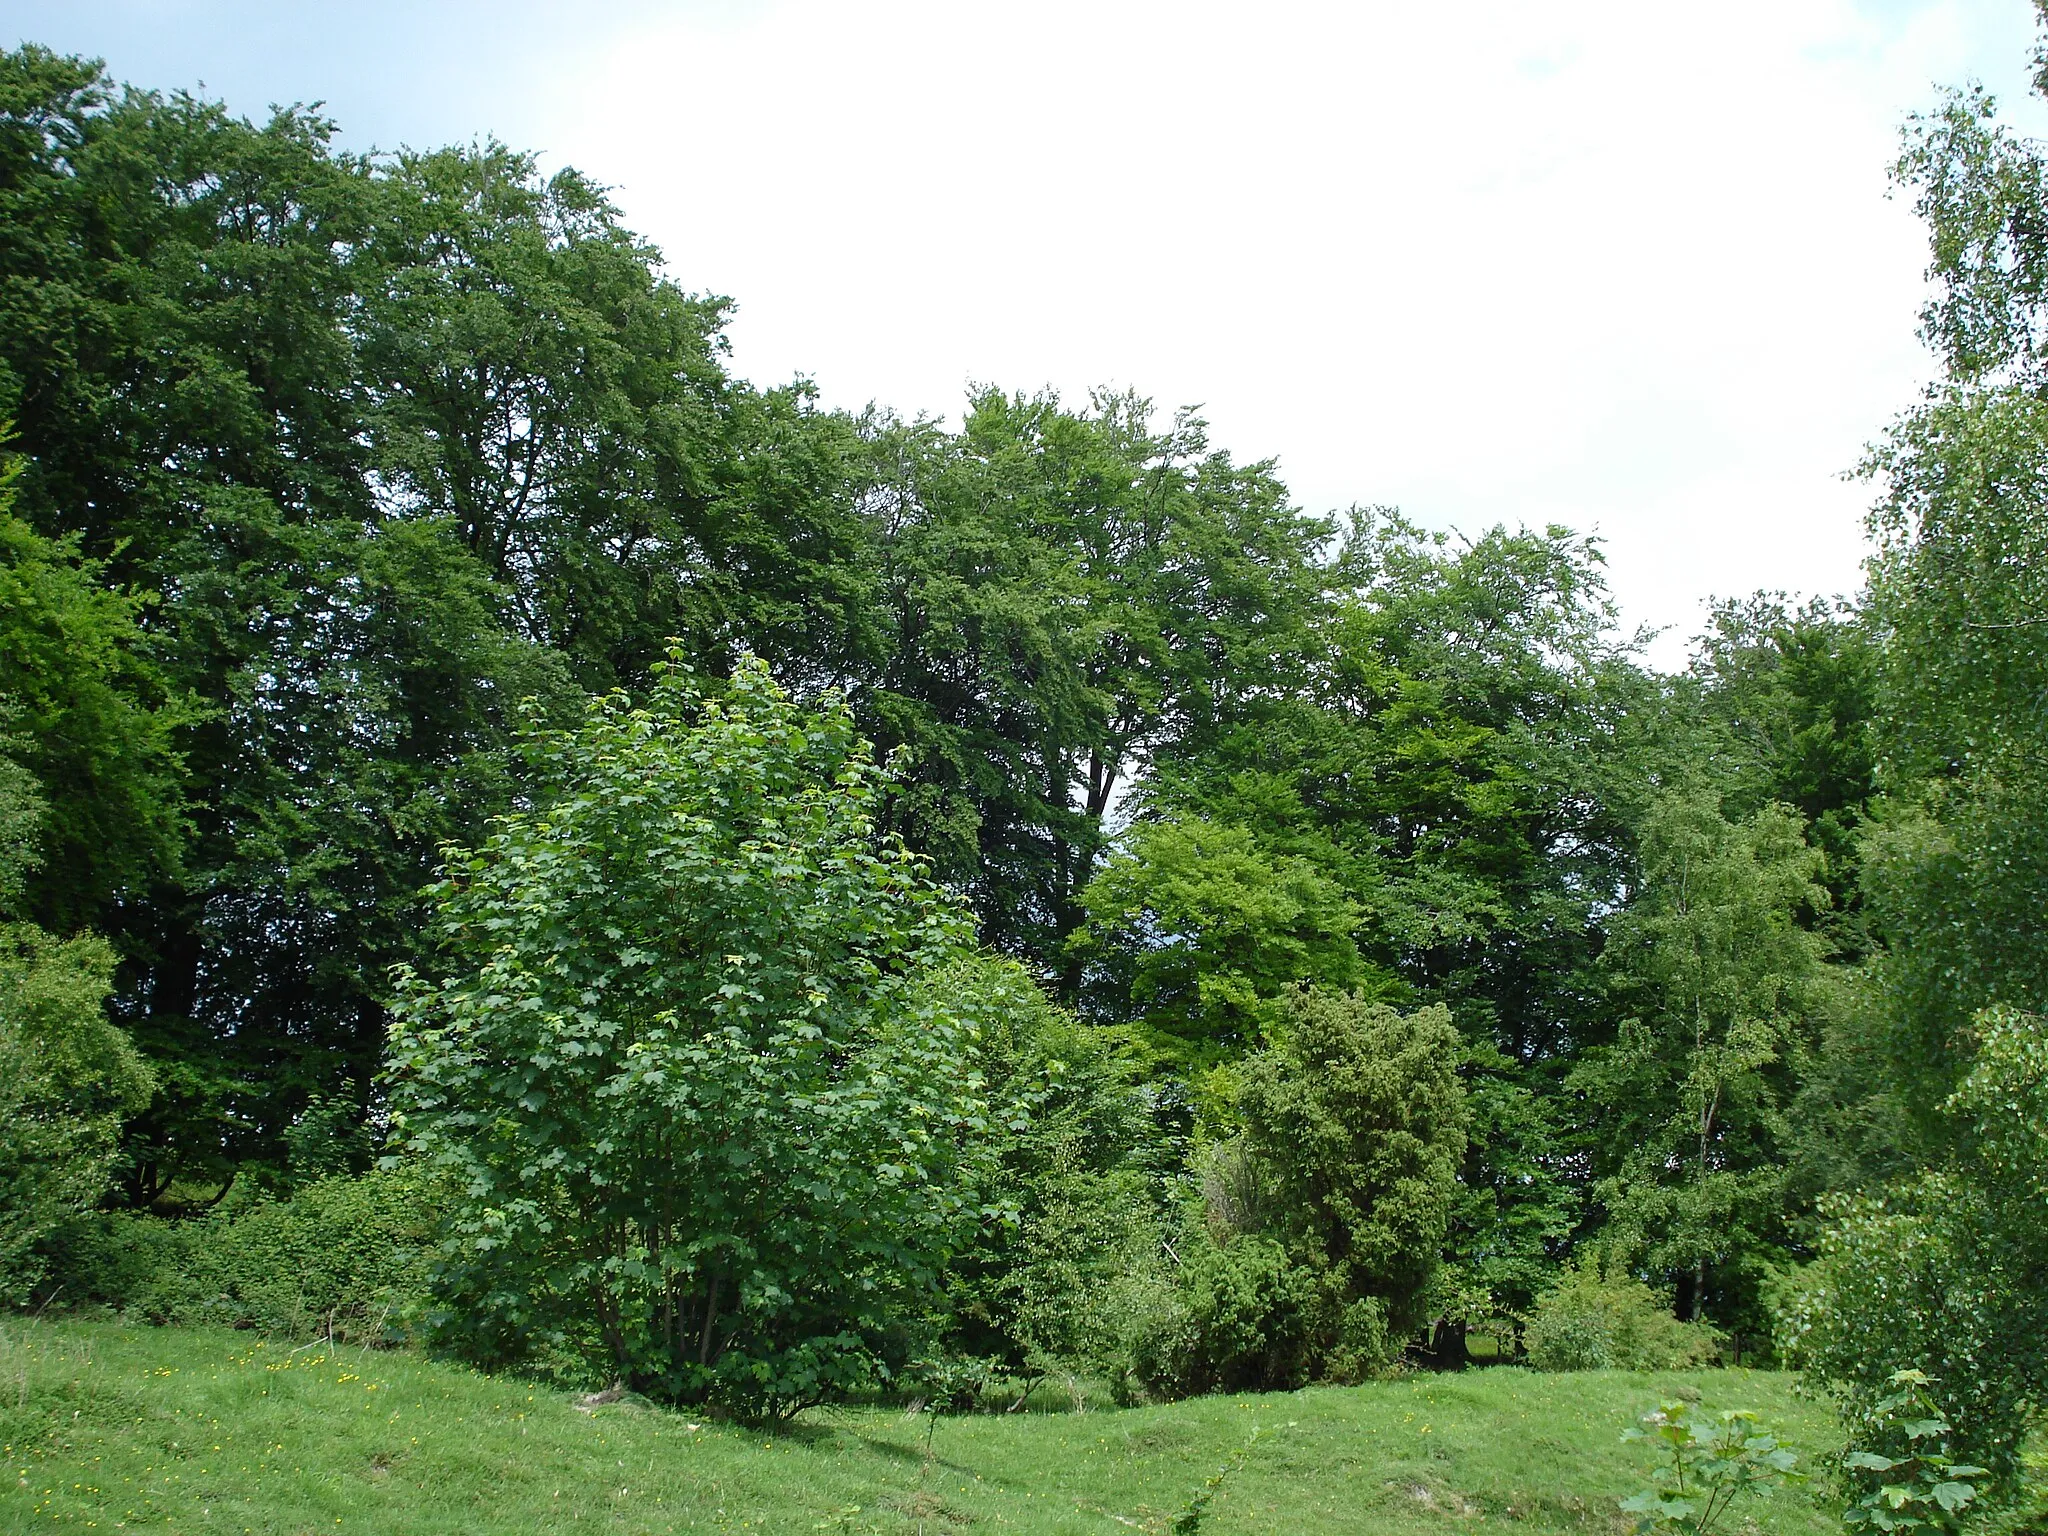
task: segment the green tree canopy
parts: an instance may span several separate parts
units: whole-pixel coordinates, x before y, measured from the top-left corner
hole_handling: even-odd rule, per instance
[[[1787,806],[1766,806],[1742,823],[1726,820],[1712,791],[1674,792],[1654,805],[1640,832],[1644,888],[1618,923],[1606,964],[1619,1003],[1632,1009],[1614,1044],[1588,1050],[1570,1081],[1596,1105],[1602,1198],[1618,1236],[1654,1271],[1678,1281],[1685,1315],[1703,1315],[1711,1282],[1751,1303],[1765,1266],[1782,1243],[1789,1109],[1820,1041],[1832,997],[1825,944],[1800,918],[1828,898],[1818,879],[1824,860],[1804,839],[1802,819]]]
[[[1303,859],[1270,853],[1244,828],[1172,819],[1136,825],[1126,849],[1114,855],[1081,895],[1088,920],[1068,946],[1090,963],[1085,986],[1099,1020],[1139,1022],[1156,1061],[1184,1071],[1234,1059],[1267,1044],[1284,1012],[1281,996],[1304,982],[1350,989],[1365,975],[1352,935],[1360,914],[1335,881]]]
[[[992,943],[1062,966],[1062,991],[1078,985],[1079,962],[1060,959],[1062,942],[1083,920],[1081,896],[1107,843],[1106,815],[1152,763],[1191,749],[1262,696],[1289,689],[1327,580],[1318,559],[1331,525],[1297,513],[1269,463],[1241,465],[1208,444],[1204,423],[1184,412],[1161,431],[1149,402],[1131,395],[1098,395],[1087,410],[1067,410],[1055,396],[977,392],[957,436],[922,427],[892,434],[898,467],[877,490],[880,664],[854,695],[882,745],[909,747],[912,759],[896,822],[973,901]]]

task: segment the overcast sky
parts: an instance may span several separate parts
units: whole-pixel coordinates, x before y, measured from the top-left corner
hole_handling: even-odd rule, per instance
[[[1949,82],[1982,79],[2037,133],[2048,113],[2022,96],[2034,28],[2026,0],[1774,0],[1451,3],[951,3],[358,0],[346,5],[263,0],[0,0],[5,33],[104,58],[119,79],[206,91],[253,115],[275,102],[323,100],[353,147],[421,146],[489,134],[604,180],[686,287],[732,295],[737,368],[760,383],[809,374],[830,402],[955,415],[970,380],[1084,396],[1099,383],[1203,408],[1218,443],[1244,458],[1274,457],[1304,507],[1392,503],[1432,527],[1561,522],[1605,536],[1613,583],[1629,619],[1671,628],[1659,659],[1676,661],[1709,596],[1771,587],[1828,594],[1856,586],[1866,489],[1842,477],[1928,372],[1914,329],[1926,256],[1909,207],[1885,196],[1899,121]]]

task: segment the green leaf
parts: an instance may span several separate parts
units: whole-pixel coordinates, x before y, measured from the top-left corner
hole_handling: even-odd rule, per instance
[[[1968,1483],[1956,1481],[1945,1481],[1935,1485],[1932,1491],[1933,1498],[1945,1510],[1954,1513],[1966,1507],[1976,1496],[1977,1490]]]

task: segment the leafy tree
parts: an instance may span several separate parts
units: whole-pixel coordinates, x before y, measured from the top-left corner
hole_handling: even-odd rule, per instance
[[[1870,847],[1873,920],[1890,942],[1882,973],[1893,1004],[1888,1049],[1925,1131],[1940,1133],[1939,1105],[1968,1069],[1969,1020],[1992,1002],[2048,1008],[2040,893],[2048,887],[2048,818],[2042,811],[2044,730],[2037,703],[2048,683],[2048,546],[2040,513],[2048,467],[2048,375],[2042,368],[2044,231],[2048,226],[2048,172],[2035,147],[1996,121],[1990,97],[1967,90],[1910,123],[1895,178],[1913,190],[1929,231],[1934,292],[1923,315],[1925,336],[1945,364],[1946,375],[1873,453],[1865,467],[1883,487],[1873,518],[1869,605],[1879,643],[1880,751],[1890,800]]]
[[[1295,1260],[1320,1277],[1344,1310],[1375,1317],[1387,1346],[1397,1350],[1424,1322],[1429,1288],[1443,1246],[1467,1132],[1466,1098],[1456,1070],[1461,1046],[1447,1011],[1439,1005],[1405,1015],[1361,995],[1306,988],[1291,995],[1286,1030],[1277,1045],[1245,1061],[1239,1104],[1246,1150],[1267,1188],[1267,1220]]]
[[[1945,1165],[1870,1194],[1839,1199],[1823,1232],[1819,1259],[1804,1273],[1779,1322],[1789,1358],[1827,1380],[1841,1393],[1852,1425],[1895,1390],[1894,1373],[1907,1369],[1927,1375],[1926,1391],[1952,1425],[1958,1455],[1992,1468],[2000,1495],[2014,1492],[2021,1446],[2036,1421],[2048,1364],[2043,1298],[2048,1295],[2048,1250],[2038,1212],[2048,1184],[2048,1031],[2038,1016],[2001,1008],[1979,1016],[1977,1061],[1940,1111],[1951,1124],[1955,1153]]]
[[[1570,1039],[1569,977],[1583,961],[1597,893],[1619,890],[1622,826],[1606,795],[1601,770],[1613,757],[1610,689],[1618,663],[1596,549],[1556,528],[1543,535],[1493,531],[1461,551],[1387,513],[1356,522],[1336,574],[1350,592],[1327,613],[1289,688],[1259,712],[1225,723],[1202,752],[1177,755],[1143,797],[1147,809],[1204,815],[1256,831],[1278,851],[1310,859],[1331,874],[1361,907],[1360,950],[1424,996],[1454,1004],[1473,1032],[1494,1033],[1505,1055],[1528,1062]]]
[[[1811,1054],[1800,1064],[1777,1153],[1787,1163],[1783,1202],[1793,1249],[1810,1253],[1818,1198],[1829,1191],[1871,1188],[1911,1167],[1897,1082],[1889,1075],[1874,1025],[1883,1017],[1882,995],[1867,969],[1849,969],[1877,952],[1865,897],[1873,878],[1864,865],[1878,799],[1880,649],[1868,612],[1816,601],[1793,607],[1779,597],[1759,593],[1747,600],[1717,604],[1673,713],[1691,713],[1674,733],[1685,741],[1690,772],[1705,772],[1721,794],[1723,813],[1740,822],[1772,803],[1788,805],[1806,818],[1805,838],[1826,860],[1817,877],[1829,899],[1795,918],[1827,940],[1838,969],[1839,1005],[1825,1013]]]
[[[1823,858],[1804,841],[1802,820],[1788,806],[1767,806],[1740,824],[1726,820],[1710,790],[1671,794],[1654,805],[1641,831],[1643,889],[1618,923],[1608,960],[1621,1004],[1635,1008],[1613,1045],[1588,1050],[1570,1079],[1597,1107],[1605,1147],[1599,1190],[1617,1235],[1639,1245],[1643,1263],[1678,1282],[1682,1315],[1703,1315],[1712,1301],[1724,1317],[1741,1322],[1774,1247],[1783,1243],[1786,1117],[1832,999],[1823,941],[1799,920],[1827,899],[1818,881]]]
[[[139,596],[110,587],[103,563],[79,558],[78,539],[45,539],[14,513],[18,459],[0,472],[0,706],[7,754],[34,783],[46,807],[32,838],[34,877],[24,865],[16,899],[18,910],[61,932],[91,921],[138,879],[179,862],[186,829],[176,730],[191,719],[191,711],[171,695],[139,624],[147,606]]]
[[[1823,920],[1838,949],[1859,955],[1865,944],[1858,925],[1861,822],[1876,791],[1875,715],[1878,653],[1861,612],[1814,600],[1793,609],[1780,598],[1760,593],[1751,599],[1715,604],[1711,627],[1696,651],[1692,672],[1701,687],[1697,708],[1715,741],[1706,748],[1730,815],[1742,820],[1771,803],[1788,804],[1807,820],[1807,840],[1828,856],[1822,878],[1831,898]]]
[[[2048,891],[2048,743],[2038,705],[2048,678],[2042,503],[2048,470],[2042,230],[2048,229],[2048,169],[2036,148],[1997,122],[1990,97],[1972,89],[1909,124],[1896,179],[1913,190],[1929,229],[1933,293],[1922,320],[1946,375],[1896,425],[1865,466],[1880,480],[1868,605],[1877,652],[1879,782],[1885,791],[1863,851],[1870,928],[1886,945],[1872,965],[1880,1002],[1868,1039],[1910,1128],[1903,1147],[1922,1167],[1837,1201],[1820,1236],[1820,1256],[1781,1319],[1792,1355],[1841,1392],[1853,1419],[1896,1391],[1895,1372],[1919,1371],[1964,1453],[1994,1470],[1994,1493],[2011,1495],[2017,1454],[2048,1384],[2035,1301],[2041,1294],[2041,1010],[2048,1005],[2043,893]]]
[[[544,181],[530,159],[496,145],[376,158],[337,152],[327,118],[293,109],[254,125],[205,100],[115,87],[94,64],[27,47],[0,57],[0,404],[19,423],[21,518],[105,591],[93,623],[114,624],[121,603],[149,643],[120,650],[136,729],[79,736],[66,773],[38,767],[80,843],[40,878],[68,904],[59,926],[97,926],[123,956],[115,1007],[160,1069],[160,1099],[135,1128],[127,1191],[136,1202],[223,1189],[241,1163],[283,1160],[283,1131],[312,1097],[373,1080],[386,1024],[389,966],[414,956],[438,845],[474,841],[514,794],[510,752],[519,700],[535,695],[563,712],[586,687],[638,686],[673,635],[715,672],[743,645],[800,662],[814,682],[840,681],[862,645],[868,531],[856,501],[874,471],[857,425],[818,410],[806,389],[755,392],[724,373],[721,301],[683,294],[596,186],[571,172]]]
[[[2048,632],[2038,622],[2048,611],[2037,568],[2048,555],[2039,514],[2048,459],[2048,421],[2043,402],[2023,389],[1954,390],[1907,419],[1875,461],[1890,483],[1874,519],[1881,547],[1871,566],[1871,605],[1883,638],[1882,691],[1889,795],[1868,844],[1872,920],[1890,942],[1881,969],[1891,1002],[1887,1047],[1925,1131],[1940,1133],[1936,1107],[1966,1069],[1969,1019],[1992,1001],[2048,1008],[2048,937],[2039,893],[2048,888],[2048,814],[2044,814],[2043,732],[2034,703],[2048,683]]]
[[[1528,1308],[1586,1213],[1584,1128],[1562,1079],[1581,1050],[1610,1036],[1594,972],[1607,914],[1627,901],[1633,786],[1646,772],[1647,750],[1629,736],[1633,722],[1654,714],[1655,696],[1614,640],[1597,546],[1554,528],[1538,534],[1496,530],[1457,548],[1387,512],[1358,515],[1332,579],[1346,590],[1323,614],[1289,684],[1223,722],[1195,749],[1162,759],[1138,799],[1147,816],[1210,819],[1250,831],[1267,862],[1303,861],[1333,880],[1358,913],[1352,933],[1369,984],[1389,996],[1450,1005],[1467,1042],[1463,1070],[1474,1120],[1448,1242],[1453,1265],[1439,1280],[1444,1349],[1455,1358],[1467,1319]]]
[[[975,395],[957,437],[925,425],[883,433],[876,453],[896,457],[873,494],[881,655],[853,695],[882,745],[911,749],[911,767],[892,822],[933,857],[939,874],[967,892],[992,943],[1059,968],[1062,995],[1075,993],[1081,962],[1060,947],[1085,918],[1080,899],[1108,839],[1105,817],[1151,763],[1190,749],[1255,700],[1287,687],[1327,580],[1317,559],[1331,526],[1296,512],[1268,462],[1241,466],[1208,445],[1204,424],[1185,412],[1158,430],[1148,401],[1100,394],[1086,411],[1067,410],[1054,395],[1010,396],[988,389]]]
[[[133,827],[189,827],[170,858],[161,838],[112,868],[68,921],[101,927],[123,955],[116,1010],[161,1069],[162,1090],[129,1161],[129,1194],[146,1202],[183,1176],[220,1187],[242,1157],[278,1152],[277,1134],[313,1086],[371,1077],[381,1045],[383,967],[407,952],[415,894],[431,869],[433,844],[463,824],[463,789],[446,770],[449,735],[432,727],[490,715],[495,702],[474,667],[438,674],[424,656],[380,649],[415,626],[476,655],[491,645],[459,572],[423,570],[424,541],[377,535],[350,334],[375,202],[370,163],[331,151],[331,124],[297,111],[253,127],[208,102],[115,89],[93,65],[29,47],[0,58],[0,192],[8,311],[0,332],[0,374],[19,422],[23,518],[91,562],[101,585],[160,595],[137,612],[166,698],[191,702],[170,744],[187,772],[182,790]],[[386,605],[395,570],[410,567],[411,615]],[[447,622],[417,621],[448,596]]]
[[[155,1082],[126,1035],[105,1017],[115,957],[104,941],[90,936],[58,941],[29,923],[0,925],[0,1296],[18,1302],[43,1271],[38,1245],[66,1219],[94,1208],[110,1185],[122,1121],[147,1103]]]
[[[17,1301],[44,1273],[44,1242],[61,1223],[97,1205],[113,1179],[122,1124],[149,1102],[157,1082],[126,1034],[106,1017],[116,957],[104,938],[78,929],[139,873],[177,860],[183,837],[180,771],[172,734],[186,715],[168,694],[138,623],[143,601],[106,585],[103,565],[79,558],[77,539],[45,539],[14,513],[19,460],[0,471],[0,1171],[0,1294]],[[57,937],[31,918],[75,935]]]
[[[531,755],[539,803],[506,816],[481,851],[451,853],[437,979],[409,978],[392,1042],[404,1145],[450,1173],[460,1190],[443,1331],[469,1348],[513,1350],[550,1340],[588,1349],[638,1389],[780,1416],[874,1378],[886,1337],[931,1294],[943,1265],[983,1218],[976,1198],[991,1134],[972,1054],[973,1019],[918,981],[966,947],[962,916],[907,853],[871,845],[881,775],[843,710],[801,710],[753,660],[714,698],[678,670],[661,675],[644,709],[617,695],[597,701],[580,729],[540,736]]]
[[[689,295],[661,274],[659,251],[625,228],[603,189],[572,169],[543,180],[532,157],[495,144],[400,155],[380,169],[378,214],[366,249],[372,270],[358,336],[367,426],[386,515],[438,517],[510,599],[509,617],[520,633],[570,657],[580,677],[599,686],[638,683],[674,635],[703,663],[722,666],[743,646],[771,658],[845,657],[866,589],[859,553],[865,534],[846,489],[859,474],[860,442],[848,423],[817,413],[804,387],[757,395],[724,372],[726,300]]]
[[[1287,990],[1304,982],[1348,989],[1364,981],[1364,970],[1351,935],[1360,914],[1333,880],[1303,859],[1267,853],[1245,828],[1180,820],[1140,823],[1080,897],[1088,918],[1068,947],[1091,961],[1086,987],[1099,1018],[1136,1020],[1154,1057],[1185,1071],[1243,1055],[1265,1044],[1285,1011],[1280,1000]]]

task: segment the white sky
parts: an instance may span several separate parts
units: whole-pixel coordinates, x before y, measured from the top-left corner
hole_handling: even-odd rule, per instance
[[[2030,129],[2048,120],[2023,94],[2034,21],[2026,0],[1723,0],[1717,5],[1551,0],[1453,4],[996,3],[824,0],[712,3],[364,0],[346,6],[239,0],[0,0],[0,34],[105,57],[116,76],[164,88],[199,84],[251,114],[273,101],[324,100],[354,146],[422,145],[489,133],[610,182],[632,225],[658,241],[682,284],[735,296],[737,368],[762,383],[808,373],[831,402],[955,415],[968,381],[1058,389],[1075,401],[1103,382],[1204,408],[1217,442],[1244,458],[1275,457],[1304,507],[1391,502],[1433,527],[1560,522],[1602,533],[1627,618],[1672,628],[1657,657],[1675,663],[1710,594],[1855,587],[1866,489],[1840,478],[1928,370],[1914,333],[1925,253],[1909,208],[1884,195],[1899,120],[1947,82],[1983,78]]]

